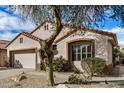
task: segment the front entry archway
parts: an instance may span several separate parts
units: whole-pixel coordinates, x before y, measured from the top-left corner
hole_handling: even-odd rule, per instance
[[[82,69],[81,68],[81,60],[84,58],[93,57],[94,55],[94,45],[93,41],[88,41],[84,40],[86,41],[80,40],[82,41],[78,41],[69,43],[68,47],[69,51],[69,55],[68,58],[69,56],[69,61],[76,66],[76,68]]]

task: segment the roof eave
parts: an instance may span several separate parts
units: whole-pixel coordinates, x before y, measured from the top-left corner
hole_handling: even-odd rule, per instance
[[[25,34],[24,33],[23,31],[22,33],[21,33],[14,38],[5,48],[7,48],[13,41],[14,43],[14,39],[15,40],[21,35],[23,35],[29,38],[38,42],[40,42],[41,39],[36,40],[36,39],[30,37]],[[30,33],[30,35],[31,35],[31,34]]]
[[[17,35],[12,41],[8,43],[5,47],[6,48],[17,38],[23,33],[21,33]]]

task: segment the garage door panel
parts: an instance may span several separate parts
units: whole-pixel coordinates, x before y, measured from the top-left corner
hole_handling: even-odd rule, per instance
[[[31,68],[35,69],[35,68],[36,54],[34,53],[25,53],[21,54],[17,53],[19,54],[14,54],[14,67],[17,66],[15,67],[26,68]]]

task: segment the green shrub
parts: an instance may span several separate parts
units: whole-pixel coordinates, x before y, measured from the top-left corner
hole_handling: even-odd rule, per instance
[[[105,66],[106,61],[100,58],[85,58],[87,59],[83,59],[81,63],[82,69],[87,72],[89,73],[87,74],[90,74],[92,76],[96,76],[97,75],[98,76],[103,74],[103,70]]]
[[[61,56],[60,57],[53,59],[53,70],[56,71],[61,72],[68,71],[68,64],[66,60]]]
[[[69,84],[87,84],[88,83],[88,79],[84,77],[83,78],[81,74],[71,74],[73,75],[69,76],[68,81]]]

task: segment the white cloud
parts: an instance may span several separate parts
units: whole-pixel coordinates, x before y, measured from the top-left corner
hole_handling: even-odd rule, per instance
[[[13,29],[18,30],[22,29],[30,31],[31,30],[35,27],[34,26],[30,21],[28,21],[24,23],[23,23],[21,19],[20,19],[16,16],[10,15],[5,12],[1,11],[0,12],[0,30],[5,30],[5,29],[9,30]]]
[[[109,30],[106,31],[108,31],[116,34],[120,36],[119,37],[124,35],[124,28],[120,27],[115,27]],[[124,38],[124,37],[123,36],[123,38]]]
[[[14,37],[18,35],[20,33],[12,33],[9,31],[5,31],[4,33],[0,33],[0,39],[2,40],[6,40],[11,41]]]
[[[24,22],[19,18],[16,16],[14,16],[0,10],[0,39],[9,40],[13,39],[17,34],[23,31],[31,32],[34,28],[34,25],[29,21]]]
[[[115,27],[111,29],[105,29],[103,30],[108,31],[116,34],[117,35],[118,43],[124,45],[124,28],[120,27]]]
[[[120,45],[124,45],[124,41],[120,41],[118,42]]]
[[[5,29],[9,30],[13,29],[18,30],[22,29],[26,30],[30,30],[29,31],[33,29],[34,27],[34,25],[30,22],[29,21],[25,22],[25,23],[20,20],[19,19],[19,18],[11,16],[5,16],[1,18],[0,19],[0,30],[5,30]]]
[[[111,30],[107,30],[114,33],[117,33],[124,34],[124,28],[118,27],[114,27],[116,28],[112,28]]]

